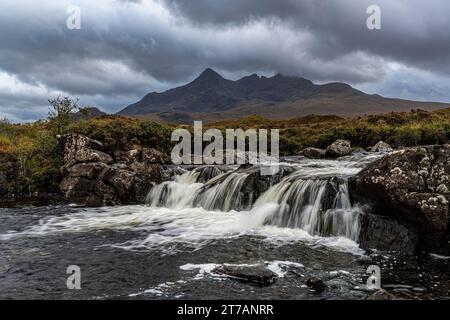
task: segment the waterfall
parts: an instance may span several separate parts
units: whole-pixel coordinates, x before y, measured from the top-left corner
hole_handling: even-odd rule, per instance
[[[233,172],[225,177],[223,181],[219,183],[209,183],[213,186],[210,188],[208,182],[196,196],[195,204],[208,210],[212,210],[229,211],[233,209],[242,209],[251,205],[252,204],[245,204],[242,192],[241,191],[244,183],[248,176],[248,174],[242,173],[237,173]]]
[[[305,179],[294,173],[283,180],[278,184],[274,186],[264,193],[255,203],[255,207],[274,202],[280,205],[277,213],[270,219],[269,224],[281,227],[296,228],[300,228],[313,235],[330,236],[328,235],[343,236],[357,240],[359,233],[359,227],[358,216],[361,210],[360,208],[351,206],[346,180],[333,178],[327,179]]]
[[[165,182],[153,188],[147,196],[147,204],[154,207],[166,207],[175,209],[192,208],[198,207],[210,211],[246,211],[269,204],[278,204],[276,212],[266,218],[265,224],[285,228],[297,228],[307,231],[310,235],[325,236],[342,236],[358,241],[359,233],[359,216],[362,212],[362,208],[358,206],[352,206],[347,186],[347,178],[334,174],[327,174],[320,176],[305,174],[304,168],[296,169],[288,169],[284,168],[278,176],[261,176],[257,167],[240,168],[232,171],[226,171],[209,166],[194,169],[176,177],[173,181]]]

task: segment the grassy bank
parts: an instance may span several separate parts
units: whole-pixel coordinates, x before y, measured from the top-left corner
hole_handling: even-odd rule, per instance
[[[73,132],[87,135],[104,143],[107,152],[112,153],[117,150],[128,150],[140,146],[151,147],[169,153],[172,147],[170,137],[174,126],[155,122],[116,116],[104,116],[93,119],[78,121],[66,121],[61,125],[55,126],[54,119],[28,124],[12,124],[5,121],[0,122],[0,195],[32,195],[37,192],[57,192],[60,179],[60,167],[62,162],[57,141],[56,135]],[[253,128],[280,129],[280,151],[282,155],[298,154],[303,148],[312,146],[324,148],[337,139],[346,139],[351,141],[353,146],[364,148],[371,146],[382,140],[396,147],[450,142],[450,109],[432,112],[416,111],[405,113],[395,113],[367,116],[352,119],[333,116],[309,116],[287,120],[270,120],[254,116],[250,116],[240,120],[211,123],[203,127],[224,129],[229,128]]]

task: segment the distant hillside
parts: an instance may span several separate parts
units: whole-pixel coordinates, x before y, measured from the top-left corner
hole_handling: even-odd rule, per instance
[[[87,108],[83,108],[72,116],[75,121],[86,120],[90,120],[90,119],[104,115],[106,115],[106,113],[102,111],[95,107],[85,107]]]
[[[367,114],[375,114],[396,111],[408,111],[412,109],[421,109],[429,111],[450,107],[450,104],[384,98],[378,95],[370,95],[356,89],[345,83],[332,83],[321,85],[315,84],[309,80],[299,77],[290,77],[279,74],[272,77],[261,77],[255,74],[248,76],[236,81],[227,80],[213,70],[208,68],[196,79],[186,85],[160,93],[155,92],[148,94],[141,100],[121,110],[118,114],[143,118],[157,119],[177,123],[189,122],[193,119],[201,119],[207,121],[213,121],[223,119],[237,119],[247,115],[259,115],[272,119],[284,119],[312,114],[323,115],[355,116]]]

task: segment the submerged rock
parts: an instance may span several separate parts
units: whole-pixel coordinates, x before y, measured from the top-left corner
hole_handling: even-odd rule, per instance
[[[213,270],[213,272],[219,274],[226,275],[238,281],[246,282],[257,285],[263,287],[269,286],[275,282],[278,276],[273,272],[263,266],[244,266],[226,265],[226,264],[218,267]]]
[[[369,150],[372,152],[389,152],[393,151],[392,147],[388,144],[382,141],[380,141],[374,146]]]
[[[351,142],[347,140],[336,140],[336,141],[331,144],[331,145],[327,147],[326,152],[326,157],[331,158],[336,158],[346,156],[352,153]]]
[[[198,177],[197,178],[197,182],[201,183],[205,183],[217,176],[228,171],[230,171],[230,169],[225,166],[209,165],[205,165],[207,166],[203,166],[197,167],[193,169],[194,171],[199,173]]]
[[[368,296],[366,300],[397,300],[397,298],[393,295],[389,293],[385,290],[384,289],[380,289]]]
[[[411,232],[418,231],[418,244],[422,250],[439,250],[448,245],[444,237],[448,233],[450,190],[450,145],[435,145],[409,148],[394,152],[387,155],[367,167],[349,181],[350,190],[354,201],[371,202],[374,215],[388,216],[404,226]],[[387,233],[385,237],[391,237]]]
[[[100,150],[104,147],[100,142],[79,134],[69,134],[59,138],[64,151],[64,164],[62,168],[63,179],[59,187],[69,202],[86,206],[98,206],[124,204],[142,202],[145,198],[153,183],[160,183],[166,176],[163,165],[168,164],[170,160],[166,155],[154,149],[145,149],[116,152],[114,156],[116,163],[110,155]]]

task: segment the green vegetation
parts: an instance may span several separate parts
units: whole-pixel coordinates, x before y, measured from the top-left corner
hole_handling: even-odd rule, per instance
[[[68,98],[51,100],[51,111],[47,120],[28,124],[11,124],[5,119],[0,121],[0,195],[10,194],[28,196],[38,192],[57,192],[60,179],[60,169],[62,161],[56,136],[67,133],[80,133],[103,142],[106,151],[112,154],[117,150],[129,150],[140,146],[151,147],[169,153],[173,145],[170,139],[171,133],[175,126],[156,122],[119,116],[107,115],[87,120],[75,121],[71,115],[78,107],[75,101]],[[204,125],[205,129],[210,128],[239,128],[246,129],[251,128],[280,129],[280,151],[282,155],[298,154],[303,148],[311,146],[324,148],[337,139],[346,139],[351,141],[354,147],[366,148],[382,140],[390,144],[394,147],[441,143],[448,143],[450,139],[450,109],[433,112],[415,111],[407,113],[394,113],[379,115],[372,115],[356,118],[342,118],[335,116],[318,116],[314,115],[287,120],[269,120],[255,115],[239,120],[217,122]]]
[[[268,120],[254,115],[237,121],[223,121],[209,124],[205,127],[223,128],[276,128],[280,129],[280,154],[285,155],[297,154],[306,147],[314,147],[325,148],[337,139],[345,139],[351,141],[354,147],[366,148],[374,145],[381,140],[386,142],[395,147],[448,143],[450,139],[450,108],[433,112],[429,112],[418,110],[413,110],[407,113],[393,113],[377,115],[371,115],[355,118],[341,118],[333,115],[321,116],[314,115],[286,120]]]

